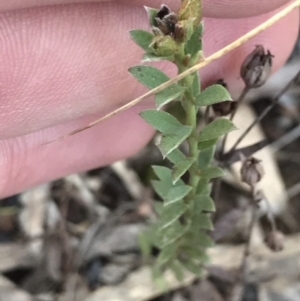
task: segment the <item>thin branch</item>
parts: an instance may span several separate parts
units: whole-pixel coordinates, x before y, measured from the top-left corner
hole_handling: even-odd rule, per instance
[[[247,240],[245,246],[242,263],[240,269],[242,277],[243,283],[245,280],[246,271],[247,263],[247,259],[250,253],[250,247],[251,237],[254,227],[256,219],[257,212],[257,208],[256,204],[253,203],[251,206],[251,218],[248,230],[247,236]]]
[[[258,116],[255,119],[245,131],[237,140],[234,145],[233,145],[229,151],[229,152],[233,152],[242,141],[245,137],[257,123],[258,123],[274,108],[279,101],[282,95],[288,91],[294,84],[294,83],[298,81],[300,77],[300,70],[295,76],[287,85],[282,91],[280,91],[278,95],[277,95],[269,106],[265,108],[263,112]]]
[[[161,91],[180,80],[189,75],[192,74],[216,60],[222,57],[226,54],[237,48],[255,36],[268,28],[284,17],[291,12],[295,8],[300,6],[300,0],[296,0],[279,12],[257,27],[247,33],[235,41],[208,57],[204,59],[199,63],[184,72],[173,78],[163,84],[135,99],[123,106],[99,119],[92,122],[86,126],[69,133],[53,141],[46,143],[47,144],[58,141],[75,134],[90,128],[107,119],[132,107],[140,102],[147,97],[155,94]]]
[[[274,153],[282,149],[286,146],[292,143],[300,137],[300,124],[297,125],[297,126],[287,133],[272,143],[270,145],[271,148],[273,153]]]

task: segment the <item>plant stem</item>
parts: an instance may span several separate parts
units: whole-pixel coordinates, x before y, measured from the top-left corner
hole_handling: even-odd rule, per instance
[[[186,115],[186,125],[190,126],[192,129],[191,135],[189,136],[187,140],[189,148],[189,158],[193,159],[193,163],[189,169],[189,185],[193,188],[188,196],[188,201],[189,203],[193,201],[196,194],[197,189],[197,185],[199,181],[200,177],[198,167],[198,158],[199,154],[198,145],[197,122],[197,112],[198,110],[195,104],[195,95],[193,95],[192,85],[194,80],[194,74],[191,74],[182,79],[181,83],[185,90],[182,102],[182,105]],[[179,74],[183,73],[190,68],[184,62],[185,58],[184,47],[182,47],[179,51],[177,58],[175,58],[177,67],[178,67]]]
[[[184,94],[183,105],[184,110],[186,114],[186,125],[191,126],[192,128],[192,132],[190,136],[189,136],[187,140],[189,148],[189,157],[193,159],[193,163],[189,169],[189,184],[192,188],[190,195],[192,199],[195,196],[198,182],[199,182],[198,164],[197,163],[199,153],[198,149],[197,130],[197,110],[193,96],[190,90],[192,90],[186,81],[186,90]]]
[[[231,114],[230,117],[230,121],[232,121],[239,107],[244,100],[247,93],[249,92],[250,88],[246,86],[243,90],[237,101],[237,105],[235,109]],[[225,151],[226,142],[227,140],[228,134],[226,134],[222,142],[221,150],[220,151],[220,157],[222,158],[223,155]]]

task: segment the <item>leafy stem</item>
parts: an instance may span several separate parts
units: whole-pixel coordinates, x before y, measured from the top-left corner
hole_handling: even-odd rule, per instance
[[[210,213],[216,209],[210,195],[210,180],[224,174],[222,170],[212,164],[215,148],[218,138],[235,129],[233,125],[229,120],[221,118],[208,124],[198,133],[197,126],[197,119],[199,107],[207,107],[215,103],[232,100],[226,89],[220,85],[212,85],[201,92],[199,76],[196,71],[181,77],[179,81],[155,93],[155,100],[156,110],[148,110],[141,112],[141,116],[144,120],[161,133],[161,140],[158,146],[164,158],[168,159],[174,165],[171,169],[164,166],[152,166],[157,178],[152,181],[154,189],[163,202],[156,202],[156,210],[158,214],[158,221],[154,223],[147,236],[142,238],[143,244],[142,248],[149,255],[149,245],[155,245],[160,251],[154,270],[155,279],[159,278],[160,273],[167,268],[171,269],[179,280],[182,275],[182,270],[185,269],[197,275],[201,275],[203,266],[207,260],[206,248],[213,246],[213,242],[206,232],[213,229]],[[143,58],[146,62],[165,60],[172,62],[177,66],[179,76],[185,73],[202,59],[202,43],[203,25],[201,21],[201,9],[199,0],[183,0],[177,15],[164,5],[159,9],[147,8],[149,20],[153,33],[137,30],[131,31],[131,36],[135,43],[145,51]],[[167,75],[160,70],[148,65],[139,65],[130,68],[129,72],[141,83],[151,89],[155,88],[170,81]],[[180,101],[179,114],[184,117],[182,123],[174,116],[162,109],[172,101]],[[184,142],[188,143],[188,155],[184,154],[179,147]],[[183,179],[186,173],[189,177],[187,182]]]

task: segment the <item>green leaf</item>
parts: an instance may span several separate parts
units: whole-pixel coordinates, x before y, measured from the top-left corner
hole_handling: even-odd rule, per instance
[[[194,27],[198,26],[200,22],[202,15],[202,9],[201,2],[198,0],[183,0],[181,4],[180,8],[178,12],[178,17],[180,21],[185,20],[192,20],[193,22]]]
[[[174,242],[180,238],[186,233],[188,229],[188,225],[186,226],[181,225],[178,220],[172,225],[172,227],[170,227],[162,229],[161,230],[159,234],[160,238],[159,240],[160,244],[160,247],[163,248],[168,245]]]
[[[167,227],[172,226],[172,224],[180,218],[187,209],[187,205],[183,202],[178,202],[170,204],[167,207],[165,206],[162,214],[161,217],[162,229]]]
[[[163,133],[164,134],[178,136],[183,136],[186,138],[185,136],[190,134],[192,130],[190,126],[185,126],[180,123],[175,117],[168,113],[164,111],[148,110],[146,110],[142,112],[141,111],[140,115],[143,119],[157,130]]]
[[[196,97],[196,105],[199,106],[206,106],[225,101],[230,101],[232,100],[231,96],[227,90],[221,85],[217,84],[214,85],[210,86],[209,86]]]
[[[206,250],[202,249],[204,248],[199,248],[198,246],[194,244],[190,244],[190,245],[184,248],[184,252],[186,256],[190,259],[194,260],[199,261],[202,263],[206,262],[208,258],[207,257]]]
[[[154,171],[158,178],[162,181],[167,182],[171,184],[172,182],[172,178],[171,173],[172,175],[172,170],[166,167],[162,166],[158,166],[154,165],[155,166],[152,166],[153,171]]]
[[[197,229],[209,230],[213,230],[214,229],[210,215],[203,213],[202,203],[200,202],[194,202],[193,206],[191,227],[195,227]]]
[[[173,272],[177,280],[181,282],[184,278],[183,266],[182,265],[178,260],[176,260],[172,262],[170,266],[171,271]]]
[[[217,143],[217,138],[215,139],[204,141],[202,141],[198,143],[198,150],[202,151],[212,147],[213,146]]]
[[[172,175],[172,170],[166,167],[160,166],[152,166],[153,169],[155,173],[161,181],[153,180],[151,182],[154,189],[157,193],[162,199],[166,200],[171,189],[175,187],[184,185],[184,183],[180,178],[176,184],[173,184]]]
[[[193,163],[193,159],[189,158],[186,158],[185,160],[175,163],[173,169],[173,170],[172,174],[173,182],[175,185],[179,179],[186,173]]]
[[[162,166],[152,166],[153,169],[158,178],[166,184],[168,184],[170,188],[173,187],[180,185],[184,185],[184,183],[180,178],[178,182],[175,186],[172,179],[172,170],[166,167]],[[175,153],[173,152],[172,152],[173,154]],[[182,155],[184,156],[183,153]]]
[[[175,101],[176,102],[172,102],[168,105],[168,109],[167,112],[169,113],[177,119],[180,123],[184,124],[186,120],[186,115],[182,106],[182,103],[178,101],[179,102]]]
[[[169,291],[169,287],[168,283],[163,275],[162,271],[161,271],[159,266],[154,266],[154,268],[152,270],[152,278],[156,287],[157,287],[160,292],[165,292]]]
[[[140,233],[138,238],[139,240],[139,244],[144,260],[146,260],[150,257],[152,249],[152,245],[151,234],[149,230],[141,233]]]
[[[153,205],[154,209],[158,216],[162,216],[161,215],[163,211],[163,203],[159,201],[154,201]]]
[[[227,119],[223,118],[218,118],[220,119],[216,119],[204,127],[202,131],[200,133],[199,138],[199,142],[206,141],[218,138],[232,131],[237,129],[232,122]]]
[[[177,246],[173,244],[171,244],[162,249],[162,250],[159,254],[156,260],[156,263],[157,265],[162,267],[169,262],[174,260],[176,254]]]
[[[169,77],[164,73],[158,69],[154,67],[147,65],[138,65],[130,68],[128,70],[137,80],[150,89],[153,89],[169,80]]]
[[[174,163],[186,160],[188,158],[178,149],[173,150],[171,153],[168,154],[167,158],[173,163]]]
[[[166,199],[169,192],[171,188],[171,186],[162,181],[160,181],[152,180],[151,183],[156,193],[164,200]]]
[[[167,195],[166,200],[165,198],[164,206],[169,206],[169,205],[182,200],[187,194],[191,191],[192,187],[187,185],[182,185],[178,186],[171,188]]]
[[[186,128],[182,128],[181,131],[176,134],[170,135],[162,135],[162,137],[159,145],[158,146],[164,158],[171,152],[178,147],[181,143],[187,139],[191,133],[192,128],[190,127],[184,127]]]
[[[177,84],[174,84],[170,86],[159,92],[155,95],[155,100],[156,106],[158,110],[162,108],[163,106],[167,104],[171,101],[176,99],[180,100],[182,94],[184,90],[184,88]]]
[[[209,179],[221,177],[226,175],[226,173],[219,167],[209,167],[207,168],[202,170],[201,172],[201,176],[202,176]]]
[[[144,30],[140,30],[136,29],[137,30],[132,30],[130,31],[130,35],[133,41],[144,50],[147,52],[150,52],[150,50],[149,46],[151,43],[154,37],[154,35],[153,34],[149,32]]]
[[[156,88],[158,86],[166,82],[170,79],[167,75],[160,70],[154,67],[146,65],[140,65],[129,68],[129,71],[137,80],[150,89]],[[170,86],[159,92],[155,96],[155,100],[156,106],[158,110],[163,106],[175,99],[180,99],[184,89],[183,87],[176,83],[175,83]],[[158,57],[154,56],[150,54],[146,54],[146,58],[153,60]],[[144,58],[145,60],[145,55]],[[167,57],[162,57],[165,58]]]
[[[210,217],[206,214],[201,213],[200,215],[199,213],[194,215],[194,219],[192,223],[200,229],[206,230],[210,230],[210,231],[214,230],[214,227],[212,222],[211,217]]]
[[[173,163],[174,163],[172,174],[173,181],[174,185],[188,169],[189,169],[193,162],[193,159],[186,157],[179,149],[175,149],[166,157]]]
[[[146,110],[140,113],[142,118],[156,129],[163,133],[159,146],[159,150],[160,149],[164,157],[165,157],[181,144],[191,133],[192,129],[190,126],[185,126],[180,123],[177,119],[170,114],[166,112],[162,111],[150,110]]]
[[[198,263],[195,260],[189,259],[185,261],[181,261],[182,265],[189,271],[199,277],[202,277],[203,275],[203,269],[202,264]]]
[[[213,212],[216,210],[214,202],[211,197],[210,197],[206,195],[197,195],[195,199],[195,205],[194,205],[198,212],[204,211],[208,211]]]
[[[215,145],[202,151],[200,153],[198,157],[198,165],[201,170],[207,168],[211,163],[214,156],[215,150]]]
[[[173,62],[174,60],[174,56],[168,56],[162,57],[164,56],[158,56],[154,54],[148,53],[144,53],[146,54],[143,54],[142,58],[142,62],[147,62],[160,61],[164,60]],[[151,47],[149,51],[153,50],[151,49]]]
[[[210,179],[202,177],[199,181],[198,183],[197,190],[197,195],[209,195],[210,191],[210,187],[209,180]]]
[[[215,246],[215,243],[209,235],[202,230],[199,230],[199,227],[192,224],[191,227],[190,231],[184,236],[184,239],[183,246],[189,246],[192,244],[189,242],[193,241],[193,244],[199,248],[207,249]]]
[[[148,7],[145,6],[146,12],[147,10],[148,18],[150,26],[157,26],[157,23],[155,19],[156,15],[157,15],[158,9],[156,9]]]
[[[189,54],[191,57],[192,58],[200,51],[202,50],[202,43],[201,38],[203,30],[202,29],[202,24],[200,24],[194,31],[192,35],[185,45],[185,54]],[[195,94],[193,95],[198,95],[196,94]]]

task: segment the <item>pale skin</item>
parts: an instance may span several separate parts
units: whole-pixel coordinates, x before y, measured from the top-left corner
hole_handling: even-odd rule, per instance
[[[37,184],[58,178],[68,174],[106,165],[134,154],[144,146],[153,134],[153,130],[136,114],[141,110],[152,105],[152,99],[148,99],[137,106],[100,124],[93,128],[53,144],[41,145],[81,127],[139,96],[146,90],[126,72],[129,67],[139,63],[142,51],[129,39],[128,30],[136,28],[147,28],[147,20],[143,5],[159,7],[162,1],[154,0],[101,1],[67,0],[0,0],[0,53],[1,57],[0,78],[0,197],[12,195]],[[226,45],[261,23],[281,9],[289,1],[279,0],[205,0],[204,5],[205,26],[204,49],[206,56]],[[274,71],[284,63],[292,50],[298,34],[299,22],[299,10],[294,10],[288,16],[235,51],[203,69],[201,73],[202,82],[204,86],[220,78],[224,78],[233,93],[238,93],[244,86],[239,78],[239,68],[244,57],[258,44],[262,44],[274,54]],[[174,69],[165,63],[158,65],[171,75],[175,75]],[[179,4],[180,0],[163,1],[175,11]]]

